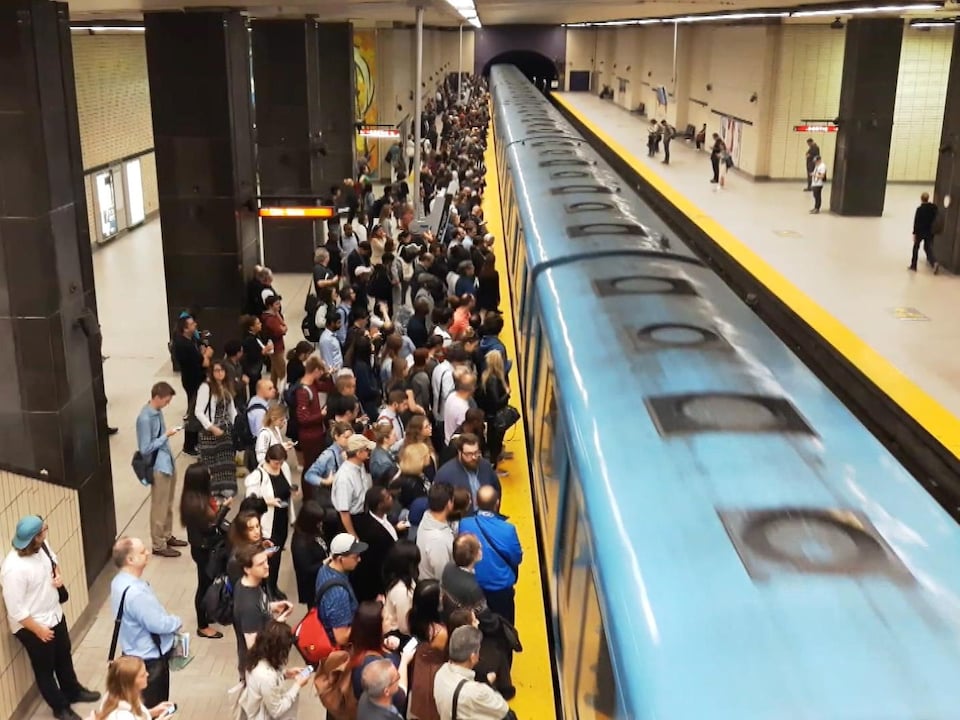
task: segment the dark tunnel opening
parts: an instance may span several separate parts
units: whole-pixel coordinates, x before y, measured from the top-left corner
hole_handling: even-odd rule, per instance
[[[553,61],[538,52],[527,50],[511,50],[499,54],[486,63],[482,71],[483,76],[489,77],[490,68],[497,64],[514,64],[542,93],[548,93],[553,86],[553,82],[559,79],[557,69]]]

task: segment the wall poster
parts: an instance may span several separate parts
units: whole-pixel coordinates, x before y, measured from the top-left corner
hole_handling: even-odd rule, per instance
[[[353,31],[356,96],[356,119],[366,125],[376,125],[378,120],[377,101],[377,55],[376,51],[377,37],[376,30],[358,30]],[[358,161],[365,157],[374,177],[386,150],[386,146],[381,150],[380,139],[363,137],[357,134],[356,145]]]

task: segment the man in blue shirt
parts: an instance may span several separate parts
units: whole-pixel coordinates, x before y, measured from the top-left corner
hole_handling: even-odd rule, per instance
[[[113,548],[112,559],[119,571],[111,583],[111,607],[114,617],[119,616],[121,601],[123,606],[118,642],[118,653],[141,658],[145,663],[149,677],[148,684],[141,695],[145,707],[152,707],[169,699],[170,680],[169,657],[176,640],[176,633],[182,625],[181,619],[166,612],[150,585],[142,577],[149,558],[149,553],[143,542],[139,538],[119,537]]]
[[[136,419],[136,431],[139,451],[151,466],[150,477],[151,481],[150,529],[153,554],[163,557],[179,557],[181,553],[173,548],[187,546],[187,542],[172,536],[173,505],[176,485],[174,458],[169,443],[169,438],[178,433],[182,427],[167,430],[162,412],[170,403],[176,392],[169,383],[161,381],[152,386],[150,400],[143,408]]]
[[[523,553],[516,528],[500,512],[500,495],[494,487],[487,485],[480,488],[477,493],[477,515],[462,518],[458,532],[474,534],[481,544],[482,557],[475,567],[476,580],[483,591],[490,609],[507,619],[513,625],[515,621],[515,586]]]
[[[335,373],[343,367],[343,361],[341,345],[338,335],[342,325],[341,319],[331,306],[328,310],[325,323],[325,327],[318,341],[318,351],[330,373]]]
[[[343,647],[348,644],[352,622],[359,604],[347,577],[357,566],[361,560],[360,554],[368,548],[367,544],[359,541],[350,533],[341,533],[336,535],[330,544],[330,557],[318,571],[315,589],[318,593],[327,584],[327,589],[317,600],[318,616],[332,642],[337,646]],[[339,583],[335,585],[328,585],[332,582]]]

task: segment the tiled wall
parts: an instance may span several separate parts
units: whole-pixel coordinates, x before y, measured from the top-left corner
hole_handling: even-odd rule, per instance
[[[88,599],[82,544],[78,496],[77,492],[0,470],[0,547],[4,556],[8,553],[17,521],[24,515],[39,514],[48,522],[50,528],[48,543],[58,556],[70,599],[64,607],[68,625],[72,626],[87,605]],[[6,623],[6,611],[0,598],[0,612],[2,616],[0,631],[0,717],[8,719],[34,683],[28,658],[19,641],[9,633]]]
[[[888,175],[888,180],[907,181],[932,181],[936,173],[949,66],[954,31],[939,30],[924,32],[905,28],[900,63]]]
[[[84,168],[96,167],[153,147],[153,135],[144,39],[143,34],[90,35],[74,34],[72,39],[79,124]],[[152,154],[140,157],[145,210],[148,215],[158,210],[155,160]],[[87,179],[88,220],[92,239],[96,237],[92,181]]]
[[[803,119],[832,119],[838,115],[845,37],[845,33],[825,25],[810,26],[788,25],[783,28],[779,45],[779,70],[775,89],[770,144],[770,158],[768,174],[771,178],[805,178],[805,142],[807,135],[794,132],[793,127]],[[815,137],[828,164],[834,155],[836,135],[820,134]]]

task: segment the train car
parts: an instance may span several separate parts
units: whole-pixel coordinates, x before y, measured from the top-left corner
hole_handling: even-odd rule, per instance
[[[525,363],[522,388],[530,436],[532,473],[564,717],[645,720],[945,720],[956,717],[960,699],[960,532],[955,522],[795,356],[583,142],[515,68],[496,65],[491,72],[497,150],[510,261],[512,301],[520,319],[517,344]],[[579,161],[577,178],[551,177],[557,166],[542,165],[535,153],[556,149]],[[523,106],[542,125],[544,136],[532,136],[512,107]],[[572,181],[581,186],[617,188],[610,192],[566,192]],[[571,204],[602,201],[581,214]]]

